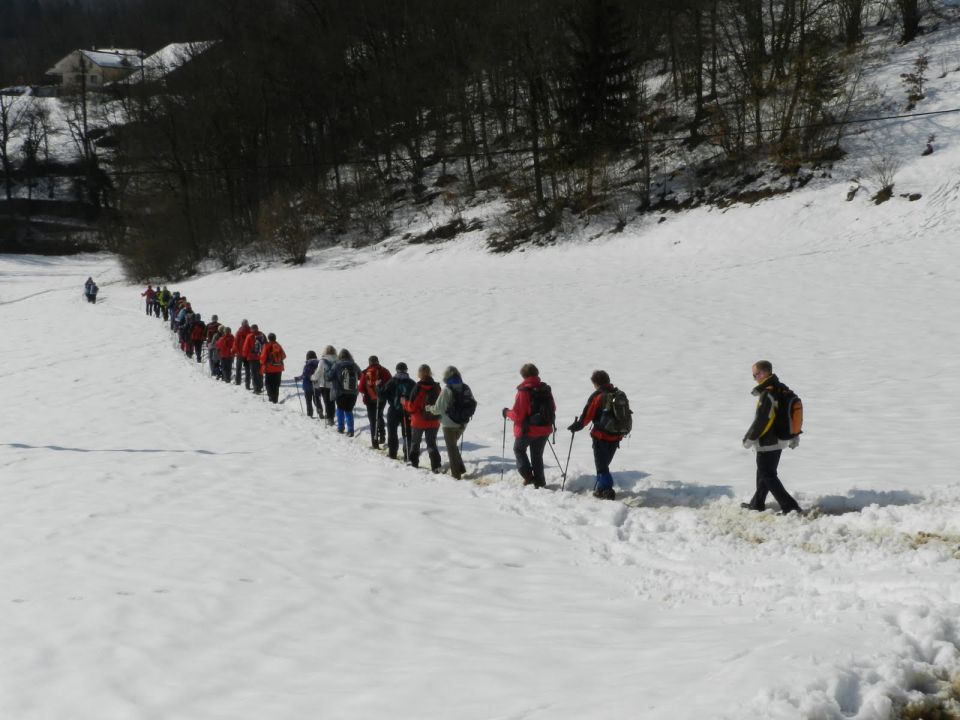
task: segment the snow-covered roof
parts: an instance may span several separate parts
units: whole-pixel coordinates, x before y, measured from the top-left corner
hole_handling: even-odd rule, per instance
[[[96,49],[94,50],[82,50],[83,55],[91,62],[101,67],[119,69],[131,69],[139,67],[143,53],[137,50],[121,49]]]

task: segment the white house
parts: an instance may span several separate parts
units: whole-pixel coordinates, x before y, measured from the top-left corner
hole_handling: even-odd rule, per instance
[[[75,50],[56,63],[46,74],[58,78],[61,86],[65,89],[75,89],[85,86],[89,89],[98,89],[104,85],[124,78],[140,68],[145,54],[140,50],[108,48],[99,48],[91,50]]]

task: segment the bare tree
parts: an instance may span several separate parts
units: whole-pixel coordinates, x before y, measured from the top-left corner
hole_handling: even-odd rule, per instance
[[[19,133],[25,124],[30,106],[29,97],[22,95],[16,95],[12,96],[0,94],[0,164],[3,169],[5,193],[8,200],[12,198],[14,163],[12,155],[12,142],[15,134]]]

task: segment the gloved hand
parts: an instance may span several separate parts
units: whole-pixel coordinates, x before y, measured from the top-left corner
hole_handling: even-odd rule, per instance
[[[502,417],[506,419],[508,414],[509,410],[508,408],[503,408],[502,411]]]
[[[582,429],[582,426],[579,421],[575,421],[567,428],[570,432],[575,433]]]
[[[758,442],[754,440],[750,440],[746,437],[743,437],[742,443],[744,448],[749,449],[753,448]]]
[[[794,449],[798,447],[799,443],[799,436],[795,436],[789,440],[788,446],[790,449]]]

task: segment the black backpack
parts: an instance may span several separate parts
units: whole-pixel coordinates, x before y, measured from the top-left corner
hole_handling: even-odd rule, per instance
[[[774,423],[774,427],[777,437],[782,440],[788,440],[799,436],[803,431],[803,405],[799,396],[787,386],[783,385],[775,398],[777,405]]]
[[[392,380],[393,384],[387,397],[387,401],[393,408],[402,409],[402,401],[411,399],[413,391],[416,386],[416,382],[408,377],[403,378],[395,378]]]
[[[531,406],[530,413],[524,423],[524,433],[532,426],[541,427],[555,427],[555,405],[550,386],[544,383],[535,386],[523,389],[530,394],[530,402]]]
[[[255,356],[258,361],[262,353],[263,348],[268,340],[264,334],[258,332],[254,340],[252,349]]]
[[[339,372],[340,392],[344,394],[356,394],[358,391],[358,379],[357,365],[350,363],[341,368]]]
[[[629,400],[624,392],[615,387],[609,390],[603,391],[600,406],[600,410],[594,424],[596,428],[605,433],[616,435],[628,435],[632,429],[632,412],[629,405]]]
[[[455,385],[448,386],[452,394],[453,398],[446,411],[448,418],[455,423],[459,425],[465,425],[472,419],[477,407],[477,403],[469,386],[462,383]]]

